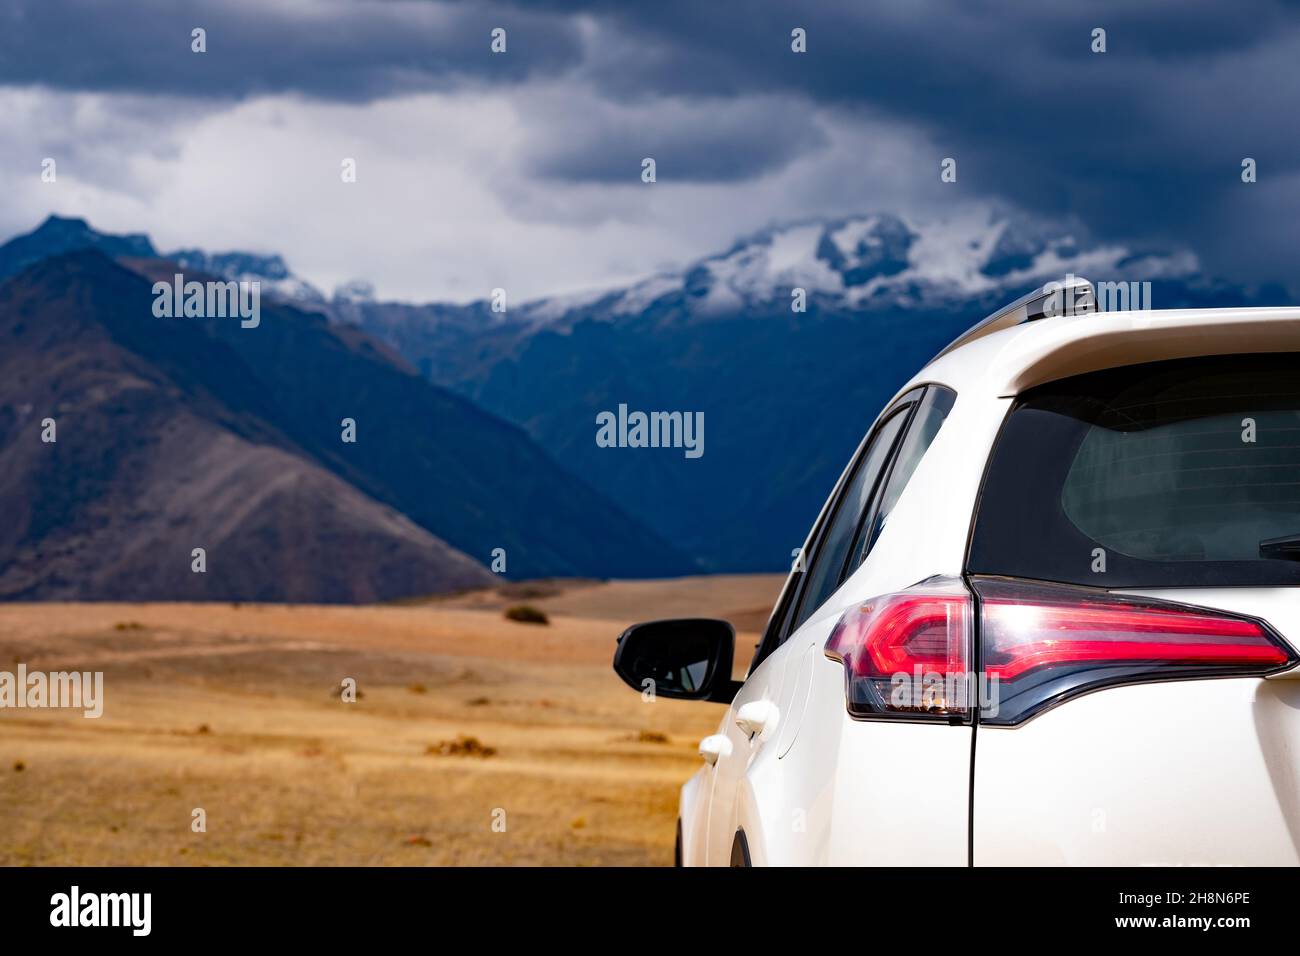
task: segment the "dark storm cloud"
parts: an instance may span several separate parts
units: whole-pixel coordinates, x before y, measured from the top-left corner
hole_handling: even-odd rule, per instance
[[[594,11],[598,29],[582,71],[607,96],[635,102],[652,94],[713,97],[792,92],[850,113],[859,106],[926,131],[938,151],[915,162],[934,165],[936,198],[946,189],[1010,200],[1041,216],[1077,217],[1099,234],[1189,243],[1215,264],[1248,278],[1282,278],[1294,283],[1290,241],[1300,210],[1300,66],[1300,18],[1294,3],[1220,2],[1054,4],[911,0],[906,3],[821,3],[803,8],[776,0],[739,5],[668,2],[646,5],[599,0],[580,4],[551,2],[548,9]],[[946,155],[960,162],[956,187],[939,183],[938,163]],[[1239,178],[1244,157],[1259,161],[1261,181],[1247,187]],[[807,30],[808,54],[790,53],[790,29]],[[1092,29],[1105,28],[1107,53],[1091,52]]]
[[[40,84],[59,89],[159,93],[224,99],[287,92],[343,101],[363,101],[392,94],[441,88],[473,78],[512,82],[562,71],[576,62],[580,49],[577,27],[571,18],[509,10],[487,3],[461,6],[387,0],[261,0],[201,0],[179,4],[173,0],[8,0],[0,10],[0,84]],[[489,45],[492,28],[507,27],[507,55],[492,55]],[[207,53],[200,55],[191,52],[191,31],[197,26],[207,31]]]
[[[532,125],[546,131],[529,150],[531,169],[548,178],[613,183],[636,181],[646,157],[655,159],[657,175],[669,181],[718,182],[745,180],[781,168],[800,155],[813,151],[824,145],[827,137],[802,104],[761,98],[737,100],[671,101],[616,110],[593,105],[576,111],[560,103],[556,114]]]
[[[1281,0],[1051,3],[1040,0],[830,0],[804,5],[778,0],[709,3],[698,0],[537,0],[516,4],[299,0],[102,3],[95,0],[11,0],[0,11],[0,83],[222,98],[286,91],[350,102],[417,90],[548,78],[575,91],[571,114],[545,118],[526,165],[543,176],[572,182],[625,180],[646,154],[673,166],[678,180],[744,180],[779,168],[824,142],[811,116],[867,124],[873,116],[912,127],[934,145],[934,155],[916,155],[914,169],[934,168],[935,203],[954,196],[1008,200],[1041,217],[1076,217],[1102,236],[1181,241],[1244,277],[1278,277],[1292,266],[1288,238],[1300,213],[1300,13]],[[510,30],[507,56],[488,54],[488,31],[499,24]],[[208,30],[209,54],[189,53],[189,30],[198,24]],[[939,161],[948,155],[959,160],[957,185],[939,183]],[[1240,183],[1240,161],[1248,155],[1259,162],[1259,183]],[[808,54],[790,52],[790,29],[808,32]],[[1091,30],[1107,30],[1107,53],[1090,52]],[[594,100],[624,109],[583,111]],[[705,104],[707,109],[670,110],[679,103]]]

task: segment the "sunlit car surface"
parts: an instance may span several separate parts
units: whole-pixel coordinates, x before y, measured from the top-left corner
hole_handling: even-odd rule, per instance
[[[1093,287],[1076,280],[1040,290],[976,326],[917,373],[871,424],[807,538],[742,682],[732,679],[732,628],[719,621],[652,622],[621,637],[614,668],[637,690],[726,704],[717,732],[700,743],[702,765],[681,792],[677,859],[684,865],[1300,864],[1300,403],[1300,308],[1098,312]]]

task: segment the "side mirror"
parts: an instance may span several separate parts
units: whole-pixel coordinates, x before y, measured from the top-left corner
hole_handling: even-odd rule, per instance
[[[712,619],[675,619],[638,624],[628,628],[619,638],[613,661],[614,670],[623,681],[637,691],[651,690],[655,695],[671,698],[730,703],[741,684],[731,679],[735,634],[733,627],[727,621]]]

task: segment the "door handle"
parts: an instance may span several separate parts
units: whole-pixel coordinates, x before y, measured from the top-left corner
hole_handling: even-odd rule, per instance
[[[745,703],[736,714],[736,723],[743,733],[752,738],[756,735],[766,738],[775,728],[779,719],[779,711],[775,703],[761,699]]]
[[[718,759],[730,755],[732,748],[730,741],[725,735],[717,734],[704,738],[699,745],[699,753],[708,765],[715,765]]]

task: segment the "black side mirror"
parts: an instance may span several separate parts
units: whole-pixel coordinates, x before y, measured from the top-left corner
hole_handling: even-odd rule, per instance
[[[648,690],[662,697],[730,703],[741,684],[731,679],[735,634],[733,627],[727,621],[712,619],[675,619],[638,624],[628,628],[619,638],[613,661],[614,670],[625,683],[641,693]]]

